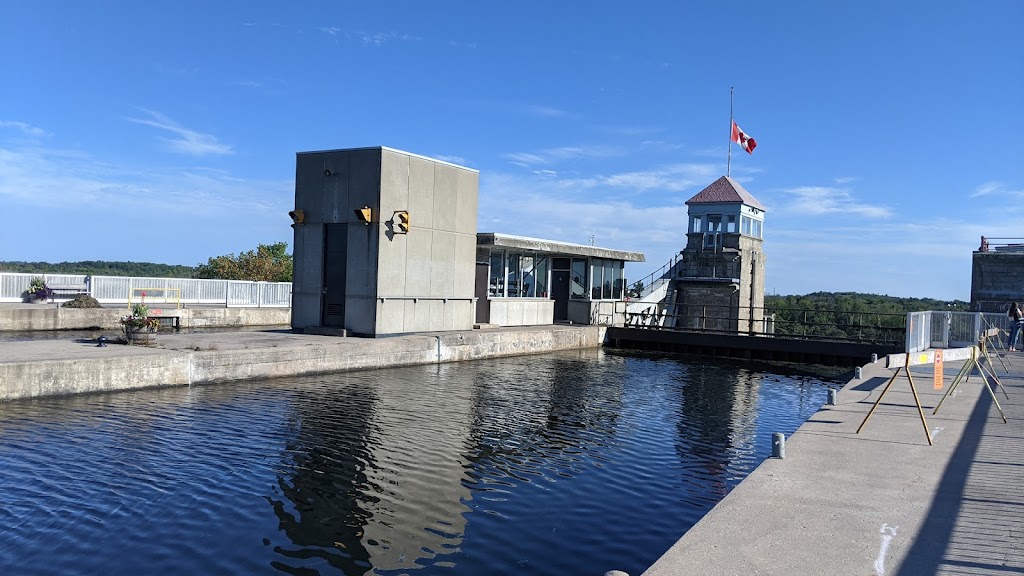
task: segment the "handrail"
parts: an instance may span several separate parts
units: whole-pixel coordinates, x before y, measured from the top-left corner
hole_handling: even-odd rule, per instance
[[[682,260],[681,255],[677,254],[671,260],[654,271],[633,284],[635,286],[637,282],[642,283],[643,286],[636,298],[642,298],[653,292],[656,275],[658,280],[663,279],[670,275],[673,270]]]

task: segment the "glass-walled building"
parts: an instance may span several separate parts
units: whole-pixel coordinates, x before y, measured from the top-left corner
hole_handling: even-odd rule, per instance
[[[585,324],[622,324],[624,317],[624,298],[627,282],[624,271],[624,262],[644,262],[644,255],[640,253],[493,233],[477,233],[477,323],[506,326],[551,324],[555,322],[569,322]]]

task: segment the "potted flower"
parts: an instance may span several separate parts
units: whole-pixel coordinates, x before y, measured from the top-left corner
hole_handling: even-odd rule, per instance
[[[142,303],[132,304],[131,314],[121,318],[120,323],[125,334],[128,344],[148,344],[152,343],[160,324],[159,320],[154,318],[150,318],[148,314],[148,307]]]
[[[26,298],[28,302],[45,301],[52,297],[52,292],[46,285],[44,280],[39,277],[35,277],[30,281],[30,285],[26,292]]]

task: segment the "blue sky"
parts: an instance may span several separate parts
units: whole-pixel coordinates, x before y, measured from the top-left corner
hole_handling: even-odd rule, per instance
[[[972,254],[981,237],[1024,237],[1024,94],[1023,1],[849,1],[537,2],[20,2],[0,0],[0,260],[133,260],[195,265],[212,256],[252,249],[259,243],[290,241],[296,151],[384,145],[480,170],[480,229],[579,243],[644,251],[649,262],[627,266],[627,276],[635,281],[666,262],[685,245],[685,201],[726,172],[730,86],[735,87],[735,119],[759,144],[751,156],[733,147],[732,175],[766,207],[767,292],[796,295],[821,290],[969,299]]]

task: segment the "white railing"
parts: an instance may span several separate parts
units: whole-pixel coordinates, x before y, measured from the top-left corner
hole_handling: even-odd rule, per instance
[[[1004,313],[956,312],[932,311],[928,312],[914,312],[907,315],[906,352],[918,352],[931,348],[958,348],[977,345],[982,331],[996,327],[1004,332],[999,341],[1004,343],[1012,322]]]
[[[102,304],[128,304],[131,292],[138,287],[180,292],[181,304],[221,305],[231,307],[291,307],[291,283],[259,282],[206,279],[92,276],[59,274],[33,274],[0,272],[0,302],[21,302],[33,278],[42,278],[47,285],[66,284],[87,284],[89,294]],[[61,301],[70,298],[56,298]]]

